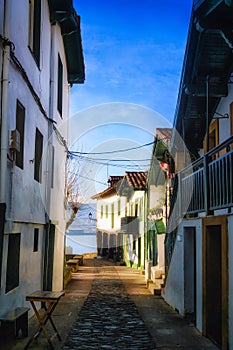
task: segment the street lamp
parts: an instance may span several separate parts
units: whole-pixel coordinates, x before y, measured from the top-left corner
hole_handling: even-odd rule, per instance
[[[92,218],[93,214],[91,212],[88,214],[89,220],[97,221],[97,220]]]

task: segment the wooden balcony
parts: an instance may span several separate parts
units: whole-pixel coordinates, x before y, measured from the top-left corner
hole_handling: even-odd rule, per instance
[[[128,234],[138,234],[139,232],[139,222],[138,217],[134,216],[127,216],[122,218],[121,219],[121,232]]]
[[[230,138],[210,151],[187,168],[181,171],[178,175],[178,187],[179,206],[182,215],[203,212],[209,213],[214,210],[232,207],[233,203],[233,136],[230,137]]]

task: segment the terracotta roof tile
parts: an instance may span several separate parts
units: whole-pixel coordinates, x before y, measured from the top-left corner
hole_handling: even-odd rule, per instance
[[[146,187],[147,179],[147,172],[126,172],[125,175],[125,177],[129,185],[133,187],[136,190],[144,189]]]
[[[115,184],[116,183],[117,183],[122,180],[123,180],[123,176],[110,176],[108,180],[108,184],[109,182],[111,186]]]
[[[109,187],[102,191],[96,194],[91,197],[92,199],[107,198],[117,194],[117,190],[120,185],[122,180],[123,180],[123,176],[110,176],[108,180],[109,185],[110,183]]]

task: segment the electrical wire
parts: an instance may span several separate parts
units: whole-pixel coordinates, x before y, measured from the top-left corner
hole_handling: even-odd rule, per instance
[[[77,154],[84,155],[94,155],[109,154],[125,152],[137,149],[148,146],[152,145],[156,141],[152,141],[154,142],[147,143],[140,146],[137,146],[129,148],[116,150],[111,151],[99,152],[85,152],[73,151],[69,151],[69,154],[79,155]]]
[[[81,177],[88,180],[92,181],[96,183],[99,183],[103,185],[106,185],[106,183],[99,181],[96,180],[82,175],[78,175]]]
[[[131,168],[135,168],[144,167],[148,168],[150,164],[145,164],[141,165],[137,164],[136,165],[132,164],[121,164],[123,165],[117,164],[111,164],[111,162],[100,162],[92,160],[87,160],[89,159],[85,160],[91,164],[96,164],[104,166],[108,166],[120,168],[126,168],[124,167]]]
[[[83,161],[87,162],[91,164],[96,164],[105,166],[109,166],[123,168],[127,167],[130,168],[143,168],[141,167],[148,168],[150,165],[150,159],[128,159],[118,160],[112,159],[114,160],[103,158],[103,160],[104,161],[100,161],[102,158],[93,158],[77,155],[75,156],[73,156],[72,159],[78,158],[78,161]],[[143,162],[145,161],[149,163],[143,164],[114,164],[123,162],[121,163],[129,162],[127,163],[138,162]]]
[[[149,161],[151,160],[150,158],[138,159],[117,159],[101,158],[94,158],[81,155],[79,155],[75,156],[80,158],[80,160],[86,160],[103,161],[120,162],[134,162],[132,161],[139,162]]]

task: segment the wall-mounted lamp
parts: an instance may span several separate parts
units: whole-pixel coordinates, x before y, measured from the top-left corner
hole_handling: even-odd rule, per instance
[[[177,238],[176,236],[178,242],[182,242],[183,238],[181,234],[177,234]]]
[[[88,214],[89,220],[96,221],[98,220],[92,218],[93,214],[91,212]]]
[[[213,113],[217,115],[218,116],[213,116],[213,119],[225,118],[225,119],[229,118],[229,114],[228,113],[222,114],[218,112]]]

